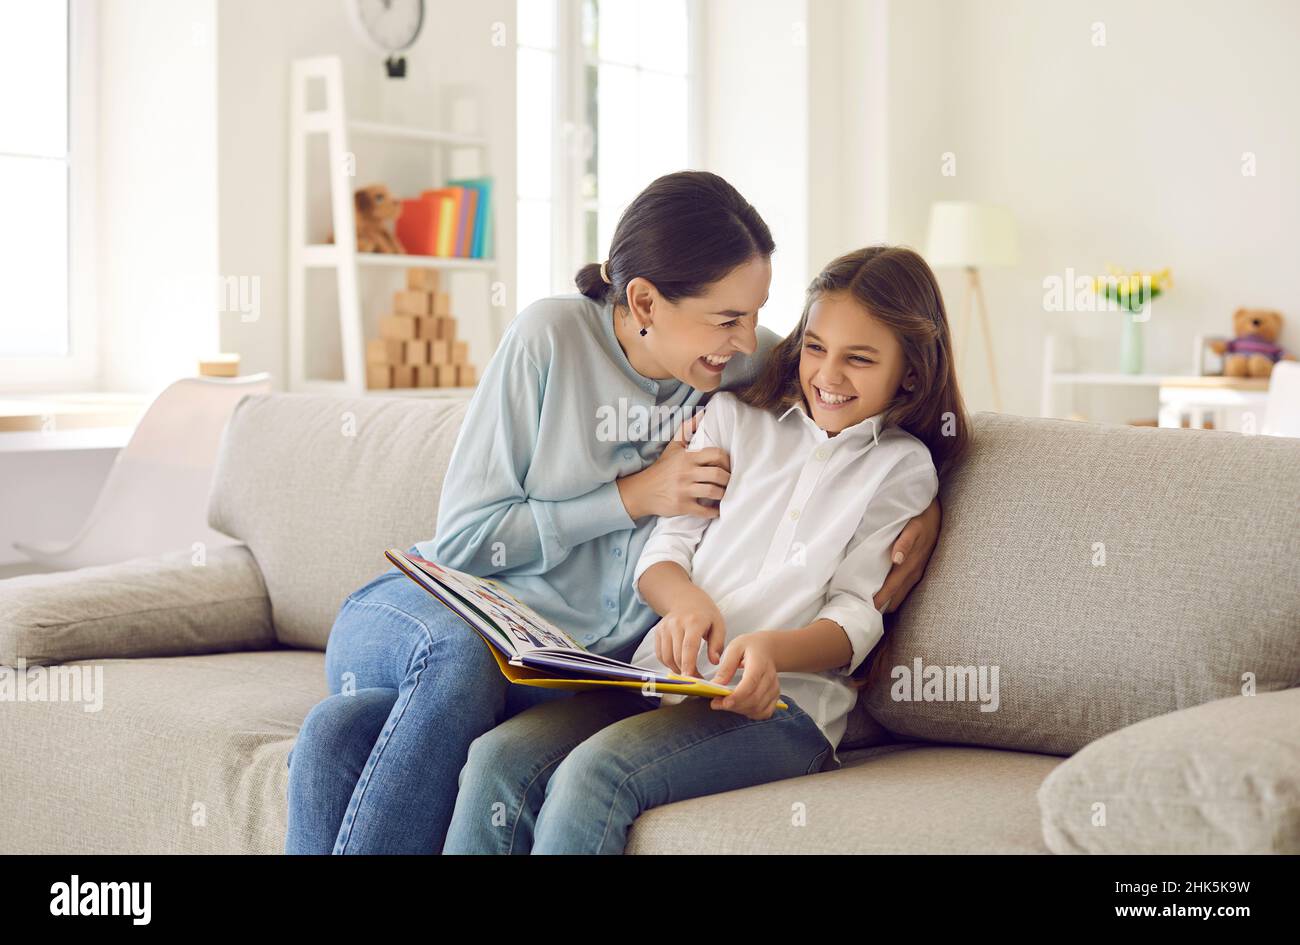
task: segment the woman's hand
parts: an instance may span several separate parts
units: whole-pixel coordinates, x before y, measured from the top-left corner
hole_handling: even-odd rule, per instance
[[[928,508],[907,523],[893,545],[892,554],[893,564],[880,589],[873,597],[873,604],[882,614],[895,611],[913,588],[921,579],[938,540],[941,516],[939,501],[937,497]]]
[[[635,519],[648,515],[667,517],[684,514],[710,518],[718,517],[719,509],[715,506],[701,504],[698,500],[702,498],[721,500],[730,476],[729,454],[715,446],[688,452],[686,446],[703,414],[697,411],[681,425],[673,440],[669,442],[654,463],[639,472],[617,479],[617,486],[630,518]]]
[[[739,635],[729,643],[723,653],[720,666],[712,681],[720,685],[726,685],[739,667],[745,670],[740,683],[730,695],[711,699],[711,708],[732,711],[755,720],[767,719],[774,713],[780,694],[780,685],[771,633],[760,632]]]
[[[707,641],[710,662],[718,664],[726,639],[725,623],[720,611],[707,594],[702,591],[681,607],[672,609],[654,628],[656,657],[676,673],[703,678],[696,667],[701,641]]]

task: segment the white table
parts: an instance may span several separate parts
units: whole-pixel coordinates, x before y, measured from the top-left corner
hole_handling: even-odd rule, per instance
[[[1218,376],[1164,377],[1159,388],[1159,426],[1164,427],[1182,427],[1184,415],[1190,428],[1205,428],[1206,420],[1211,420],[1214,429],[1254,434],[1260,432],[1265,417],[1269,382],[1268,378],[1233,378]]]

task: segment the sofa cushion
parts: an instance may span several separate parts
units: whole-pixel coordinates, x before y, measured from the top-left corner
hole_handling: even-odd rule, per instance
[[[180,551],[69,571],[23,575],[0,581],[0,665],[15,666],[20,658],[30,665],[86,659],[181,655],[268,648],[274,643],[267,594],[257,564],[245,546],[212,547],[202,556]]]
[[[979,413],[973,420],[973,451],[942,485],[943,528],[924,578],[908,598],[873,667],[866,699],[870,714],[899,736],[1063,754],[1143,719],[1240,693],[1247,679],[1262,693],[1300,684],[1300,581],[1295,580],[1300,544],[1300,440],[1210,431],[1146,428]],[[919,663],[922,677],[933,667],[984,667],[990,694],[997,669],[997,709],[983,712],[979,699],[955,700],[953,686],[934,686],[929,694],[949,697],[927,701],[925,688],[897,686]]]
[[[101,708],[88,712],[89,701],[0,702],[0,853],[118,854],[123,853],[282,853],[287,822],[287,758],[304,718],[313,706],[328,695],[321,652],[280,650],[185,657],[69,663],[55,670],[102,670]]]
[[[626,852],[641,854],[704,853],[1045,853],[1035,793],[1046,776],[1062,761],[1059,757],[955,746],[885,746],[865,751],[866,757],[836,770],[673,803],[645,812],[632,827]]]
[[[863,699],[860,696],[847,717],[845,732],[836,751],[841,756],[847,751],[888,744],[899,741],[894,735],[872,717],[867,710]]]
[[[219,454],[209,505],[209,525],[246,543],[259,563],[268,590],[277,640],[285,644],[323,650],[338,610],[347,595],[390,566],[382,553],[390,546],[408,547],[433,536],[442,481],[467,403],[463,399],[379,397],[338,398],[334,396],[278,393],[245,397],[234,409]]]
[[[1055,853],[1154,854],[1206,853],[1215,854],[1300,853],[1300,688],[1261,695],[1226,698],[1146,720],[1095,741],[1055,769],[1039,789],[1045,843]]]
[[[70,668],[103,668],[103,706],[96,712],[72,702],[0,703],[0,759],[0,854],[37,853],[70,854],[177,853],[279,854],[283,851],[287,817],[288,756],[305,715],[327,694],[323,655],[311,650],[287,650],[66,664]],[[1044,852],[1034,793],[1059,758],[970,748],[895,744],[855,752],[845,769],[672,804],[646,812],[633,827],[628,852]],[[796,801],[806,806],[807,826],[794,829],[790,820]]]

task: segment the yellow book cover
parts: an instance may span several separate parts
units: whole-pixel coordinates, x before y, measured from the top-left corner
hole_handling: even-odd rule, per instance
[[[686,675],[662,674],[586,650],[578,642],[517,599],[496,581],[467,574],[391,547],[384,554],[400,570],[464,620],[489,647],[503,675],[513,683],[545,688],[582,689],[611,687],[638,688],[647,696],[669,693],[707,697],[726,696],[734,689]],[[776,706],[789,708],[782,700]]]
[[[441,206],[438,223],[437,251],[436,256],[454,256],[454,239],[458,214],[457,206],[459,201],[453,196],[444,194],[441,198]]]

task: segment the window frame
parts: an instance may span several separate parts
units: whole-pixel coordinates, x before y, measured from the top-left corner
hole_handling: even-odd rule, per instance
[[[17,356],[0,354],[0,394],[94,390],[101,376],[98,348],[96,270],[97,140],[98,136],[97,53],[98,19],[94,0],[67,0],[68,47],[67,68],[67,149],[64,159],[67,169],[67,216],[64,227],[67,244],[67,354],[42,356]]]
[[[580,266],[604,259],[586,259],[586,213],[597,209],[596,202],[582,196],[581,188],[585,157],[582,141],[594,133],[586,124],[585,87],[586,51],[582,43],[582,0],[556,0],[555,46],[553,54],[552,169],[551,194],[551,281],[553,293],[574,291],[573,279]],[[703,42],[703,19],[702,0],[685,0],[687,23],[687,72],[685,77],[687,106],[687,158],[689,167],[701,167],[703,142],[702,128],[703,100],[701,73]],[[533,300],[519,299],[521,306]]]

